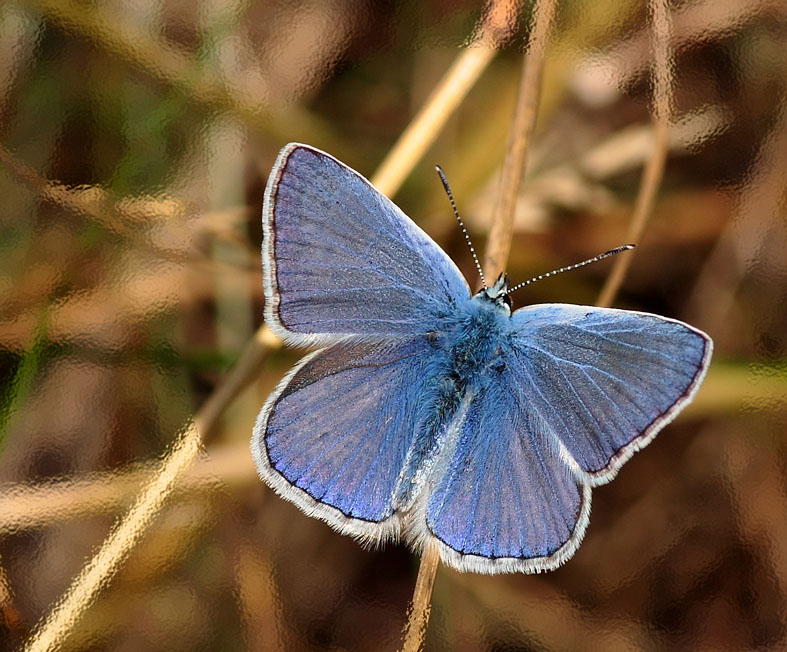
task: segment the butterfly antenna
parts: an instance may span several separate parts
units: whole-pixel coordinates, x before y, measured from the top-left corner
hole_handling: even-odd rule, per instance
[[[633,244],[627,244],[608,251],[579,263],[557,269],[540,275],[518,284],[508,290],[506,294],[510,294],[514,291],[535,282],[560,273],[576,269],[583,266],[599,261],[627,250],[633,249],[637,246]]]
[[[450,186],[442,169],[438,164],[435,167],[444,187],[459,225],[468,245],[483,285],[483,289],[487,289],[487,285],[485,281],[484,275],[475,250],[456,205]]]

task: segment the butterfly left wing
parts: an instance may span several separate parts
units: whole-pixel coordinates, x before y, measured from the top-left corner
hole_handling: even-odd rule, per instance
[[[394,509],[394,493],[416,430],[419,401],[432,349],[425,337],[384,342],[348,339],[307,355],[282,381],[266,402],[255,424],[251,447],[260,476],[269,486],[308,514],[320,518],[339,531],[372,543],[399,536],[401,515]]]

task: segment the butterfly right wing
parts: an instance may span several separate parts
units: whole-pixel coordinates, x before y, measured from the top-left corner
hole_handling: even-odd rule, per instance
[[[578,547],[589,519],[591,487],[609,481],[633,452],[643,447],[691,400],[707,370],[713,345],[708,335],[678,321],[645,313],[572,305],[550,304],[525,307],[514,313],[512,338],[503,347],[500,365],[480,384],[453,428],[453,441],[436,467],[427,498],[420,503],[421,517],[412,531],[421,544],[433,537],[445,563],[458,569],[489,573],[518,571],[531,572],[553,569],[571,556]]]
[[[263,210],[263,255],[267,322],[277,334],[291,343],[304,345],[332,342],[347,334],[407,336],[432,330],[434,316],[448,312],[455,301],[469,297],[469,287],[457,267],[435,242],[366,179],[325,152],[293,142],[282,149],[268,181]]]
[[[264,406],[257,420],[252,440],[252,451],[261,477],[266,483],[309,515],[320,518],[339,531],[371,543],[399,537],[401,515],[394,510],[394,493],[414,435],[432,348],[425,337],[382,342],[345,340],[306,356],[283,380]]]
[[[641,312],[563,304],[543,304],[518,309],[512,317],[515,335],[513,339],[511,368],[519,370],[518,384],[529,389],[531,406],[550,427],[576,472],[592,485],[607,483],[634,453],[649,443],[691,400],[705,376],[712,353],[712,341],[705,333],[676,320]]]

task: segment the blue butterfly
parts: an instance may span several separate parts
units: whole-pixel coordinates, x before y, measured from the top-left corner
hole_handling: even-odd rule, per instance
[[[708,368],[713,344],[706,334],[682,322],[646,313],[564,304],[531,305],[511,312],[507,276],[474,295],[457,267],[435,242],[363,177],[321,150],[293,142],[281,151],[268,181],[263,209],[265,317],[273,331],[291,345],[317,347],[290,371],[263,405],[250,444],[261,478],[280,495],[339,531],[371,545],[403,538],[416,550],[433,541],[445,564],[459,570],[484,573],[537,572],[555,568],[574,555],[589,522],[591,487],[609,482],[633,453],[646,445],[694,396]]]

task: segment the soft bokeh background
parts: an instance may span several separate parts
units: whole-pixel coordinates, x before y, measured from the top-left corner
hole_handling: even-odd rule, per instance
[[[325,149],[370,176],[472,34],[483,8],[477,2],[428,2],[156,0],[8,0],[0,3],[0,593],[0,646],[18,649],[88,561],[179,432],[220,383],[261,321],[260,212],[265,178],[281,145],[296,139]],[[482,577],[439,569],[427,650],[784,650],[787,646],[787,245],[787,6],[783,0],[687,0],[673,3],[676,55],[676,120],[664,184],[616,305],[681,318],[709,332],[717,343],[713,366],[695,402],[607,486],[596,489],[587,539],[569,564],[547,575]],[[206,442],[206,451],[110,583],[61,645],[64,650],[391,650],[397,649],[419,561],[401,546],[368,552],[275,496],[258,481],[247,449],[253,420],[265,397],[300,353],[282,349],[270,355],[255,385],[236,398]],[[509,272],[517,281],[622,244],[649,146],[650,39],[644,3],[627,0],[563,1],[547,58],[537,135],[520,201]],[[475,279],[473,265],[432,166],[444,166],[476,244],[483,251],[527,36],[526,19],[509,46],[499,54],[395,199]],[[593,303],[610,265],[602,263],[528,287],[514,301]]]

